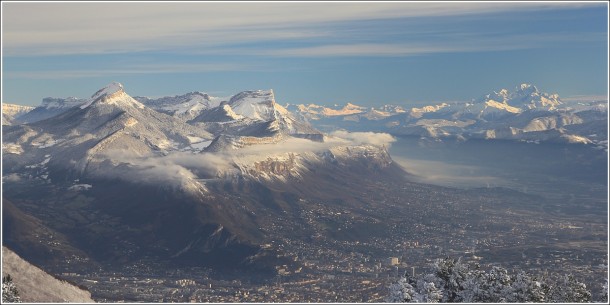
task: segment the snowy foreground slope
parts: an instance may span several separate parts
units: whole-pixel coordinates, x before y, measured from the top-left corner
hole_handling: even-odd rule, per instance
[[[399,106],[385,106],[370,109],[350,104],[338,110],[312,104],[308,105],[289,105],[289,109],[316,125],[322,126],[331,125],[353,130],[363,130],[392,133],[398,135],[412,135],[439,138],[447,137],[515,140],[537,142],[543,141],[590,144],[607,149],[607,118],[608,102],[563,102],[558,95],[541,92],[534,85],[522,84],[510,91],[505,89],[490,93],[466,103],[443,103],[407,109]]]
[[[82,289],[63,281],[60,281],[39,268],[29,263],[7,248],[2,246],[2,262],[3,276],[10,274],[18,290],[22,302],[31,303],[61,302],[80,303],[93,303],[90,292]]]

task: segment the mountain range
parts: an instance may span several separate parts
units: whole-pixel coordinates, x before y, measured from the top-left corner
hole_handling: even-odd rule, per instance
[[[272,90],[245,91],[226,99],[213,98],[198,92],[170,98],[152,99],[130,97],[119,82],[103,87],[87,99],[46,99],[41,106],[15,118],[25,123],[3,126],[3,158],[4,202],[3,224],[5,245],[32,262],[58,269],[66,263],[62,258],[69,257],[71,266],[91,266],[97,263],[127,262],[149,257],[165,262],[223,267],[265,268],[259,261],[282,260],[280,250],[261,246],[269,237],[265,230],[301,198],[337,198],[335,192],[366,184],[368,178],[403,179],[406,173],[393,162],[386,149],[392,138],[385,134],[363,133],[340,133],[324,134],[296,117],[276,102]]]
[[[419,107],[406,108],[401,106],[386,105],[379,107],[366,108],[349,103],[343,107],[330,108],[313,104],[307,105],[288,105],[288,109],[293,111],[302,118],[323,129],[343,128],[348,130],[385,132],[397,135],[409,135],[440,139],[447,137],[462,139],[496,139],[535,142],[548,141],[553,142],[590,144],[607,150],[607,122],[608,101],[576,102],[563,102],[557,94],[550,94],[539,91],[537,87],[529,84],[520,84],[512,90],[502,89],[465,103],[442,103]]]

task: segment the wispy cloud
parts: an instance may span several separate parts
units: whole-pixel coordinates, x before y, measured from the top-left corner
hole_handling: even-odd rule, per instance
[[[459,39],[451,36],[431,42],[403,43],[364,43],[342,44],[332,44],[294,48],[281,48],[268,50],[250,51],[254,54],[291,57],[319,57],[342,56],[410,56],[437,53],[471,52],[492,51],[505,51],[545,47],[552,43],[576,43],[596,41],[606,39],[605,35],[601,33],[575,34],[569,33],[560,35],[556,34],[507,35],[499,37],[459,35]]]
[[[321,37],[337,37],[330,27],[320,26],[368,20],[386,20],[402,18],[459,16],[511,11],[520,11],[568,8],[597,4],[563,3],[348,3],[165,3],[65,3],[3,3],[3,51],[5,56],[61,55],[70,54],[99,54],[188,49],[198,50],[238,43],[300,40]],[[333,53],[337,46],[329,46],[318,53]],[[373,52],[382,53],[387,52],[370,46]]]
[[[125,65],[115,69],[103,69],[89,68],[65,70],[54,70],[50,71],[46,70],[26,71],[6,71],[3,78],[10,79],[64,79],[89,78],[111,76],[115,77],[123,75],[146,74],[186,73],[198,73],[228,71],[249,71],[260,70],[260,68],[252,64],[220,63],[184,64],[160,64]]]

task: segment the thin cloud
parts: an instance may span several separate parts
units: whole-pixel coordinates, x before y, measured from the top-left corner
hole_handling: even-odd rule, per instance
[[[169,49],[176,50],[192,47],[198,49],[235,43],[291,40],[318,37],[327,37],[335,35],[325,25],[358,21],[421,17],[438,17],[486,14],[497,12],[570,8],[600,4],[561,3],[346,3],[166,3],[20,3],[3,3],[3,51],[5,56],[22,56],[72,54],[100,54],[165,50]]]
[[[140,74],[155,74],[178,73],[195,73],[210,72],[233,71],[258,71],[262,68],[252,65],[229,63],[212,63],[208,64],[147,64],[123,66],[119,69],[84,69],[80,70],[26,71],[6,71],[3,78],[10,79],[64,79],[87,78],[127,75]]]
[[[252,53],[260,55],[291,57],[321,57],[344,56],[409,56],[436,53],[472,52],[491,51],[505,51],[546,47],[551,43],[578,43],[596,41],[601,41],[607,37],[602,33],[595,33],[579,34],[569,33],[567,34],[548,34],[514,35],[495,37],[483,37],[472,34],[461,34],[459,42],[453,37],[447,37],[436,42],[424,43],[365,43],[343,44],[333,44],[296,48],[290,48],[253,51]]]

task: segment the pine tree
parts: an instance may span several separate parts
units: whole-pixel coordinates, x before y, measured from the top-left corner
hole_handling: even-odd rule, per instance
[[[3,276],[2,281],[2,302],[5,303],[14,303],[21,302],[18,290],[13,282],[12,278],[9,273],[5,276]]]

